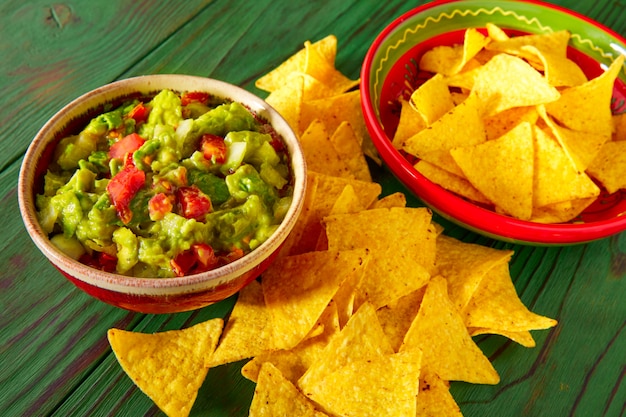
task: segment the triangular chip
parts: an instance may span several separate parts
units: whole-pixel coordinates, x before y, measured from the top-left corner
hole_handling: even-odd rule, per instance
[[[517,332],[511,331],[482,328],[468,328],[469,333],[472,337],[485,334],[495,334],[503,336],[525,347],[531,348],[536,346],[536,342],[529,331],[521,331]]]
[[[309,75],[318,80],[328,89],[328,97],[343,93],[358,85],[359,81],[351,80],[336,69],[334,63],[328,60],[319,47],[309,42],[305,42],[306,58],[304,72]]]
[[[270,317],[266,307],[261,285],[258,281],[253,281],[239,292],[237,300],[225,326],[219,343],[210,361],[210,367],[214,367],[222,364],[234,362],[255,356],[269,349],[271,341]]]
[[[392,142],[394,148],[401,149],[404,147],[404,143],[406,139],[414,135],[426,127],[426,123],[423,118],[413,107],[408,100],[400,100],[400,114],[398,123]]]
[[[330,140],[334,148],[340,159],[344,161],[352,174],[357,180],[366,181],[372,181],[372,177],[358,137],[356,135],[350,123],[343,121],[331,136]]]
[[[499,138],[472,147],[466,146],[451,150],[451,154],[471,184],[498,207],[507,214],[520,219],[527,220],[532,216],[533,199],[534,145],[532,128],[529,123],[523,122]]]
[[[561,97],[557,100],[546,105],[547,112],[561,124],[573,130],[611,136],[612,130],[611,98],[616,77],[622,69],[624,64],[625,55],[619,55],[607,70],[597,77],[581,85],[561,90]]]
[[[447,282],[441,275],[432,278],[427,287],[418,313],[407,333],[400,351],[415,349],[421,349],[423,353],[423,367],[433,373],[446,380],[455,380],[481,384],[495,384],[499,383],[499,377],[489,360],[471,338],[460,314],[447,296]]]
[[[473,93],[476,94],[485,109],[485,115],[491,115],[515,107],[529,106],[553,102],[559,99],[560,95],[556,88],[550,85],[540,73],[521,58],[505,54],[498,54],[481,67],[474,81]]]
[[[327,415],[316,409],[312,402],[305,397],[294,385],[283,376],[280,370],[270,363],[264,363],[261,367],[257,383],[249,410],[249,417],[256,417],[292,416],[307,417],[322,417]]]
[[[379,417],[382,409],[387,416],[415,416],[416,408],[415,396],[418,392],[422,353],[416,350],[363,359],[349,363],[329,374],[312,390],[306,392],[307,396],[320,404],[334,415],[344,416]]]
[[[626,141],[608,141],[602,147],[599,153],[592,162],[587,170],[588,174],[599,181],[609,193],[613,193],[621,189],[626,188]]]
[[[565,152],[555,139],[550,136],[542,129],[535,127],[536,156],[535,161],[535,175],[533,195],[534,207],[538,208],[550,204],[584,198],[598,197],[600,190],[586,174],[578,171]]]
[[[437,240],[436,262],[437,273],[442,275],[447,279],[449,298],[460,312],[469,302],[474,292],[488,271],[499,264],[509,263],[514,251],[497,249],[477,244],[465,242],[445,235],[438,235]]]
[[[265,98],[267,103],[280,113],[294,131],[298,134],[300,133],[301,108],[303,99],[304,89],[304,77],[296,76],[287,80]]]
[[[423,372],[420,376],[419,393],[417,397],[417,404],[416,417],[463,417],[458,405],[452,396],[449,390],[449,383],[431,372]]]
[[[312,252],[281,258],[271,265],[263,275],[262,284],[265,300],[271,319],[273,348],[290,349],[303,340],[312,329],[344,280],[349,279],[352,274],[362,274],[367,263],[367,250],[355,250],[353,251],[334,251]]]
[[[346,162],[346,160],[341,158],[333,144],[324,123],[318,119],[314,119],[304,131],[300,137],[300,142],[304,156],[307,162],[307,169],[324,174],[338,177],[355,178]]]
[[[412,292],[381,308],[376,311],[379,321],[394,351],[398,351],[403,341],[405,335],[418,312],[426,287],[426,286]]]
[[[438,73],[419,86],[411,95],[410,102],[413,107],[422,117],[427,125],[431,124],[453,108],[454,106],[448,85],[442,75]]]
[[[477,288],[467,306],[463,311],[463,316],[467,327],[485,328],[516,332],[551,328],[557,324],[556,320],[533,313],[520,301],[510,275],[508,263],[500,263],[489,270]]]
[[[309,368],[298,382],[298,387],[306,393],[321,383],[326,376],[348,364],[361,360],[369,359],[393,353],[392,349],[388,342],[377,318],[375,310],[371,304],[365,302],[356,312],[337,336],[330,341],[320,356]]]
[[[443,169],[424,160],[420,160],[414,167],[419,172],[429,180],[440,186],[461,196],[476,202],[484,204],[492,204],[488,198],[486,197],[479,191],[464,177],[457,176]]]
[[[490,39],[481,34],[476,28],[469,28],[465,30],[463,44],[459,45],[445,46],[438,46],[426,52],[420,60],[419,66],[421,70],[448,75],[452,75],[456,74],[462,70],[468,62],[490,42]]]
[[[137,386],[164,412],[169,416],[182,417],[188,416],[197,396],[198,390],[203,383],[208,371],[208,363],[218,342],[224,323],[220,317],[194,325],[186,329],[168,331],[151,334],[127,331],[113,328],[108,331],[107,336],[112,349],[122,368]]]
[[[385,196],[374,202],[370,208],[374,209],[379,208],[406,207],[407,202],[405,193],[400,192],[395,192]]]

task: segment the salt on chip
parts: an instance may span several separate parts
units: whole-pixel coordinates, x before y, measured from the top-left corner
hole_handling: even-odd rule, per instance
[[[423,372],[420,376],[419,392],[417,398],[417,404],[416,417],[463,417],[458,405],[452,396],[449,390],[449,383],[432,372]]]
[[[560,98],[553,102],[546,104],[547,113],[556,119],[558,123],[571,129],[577,131],[590,132],[598,134],[612,136],[612,127],[611,100],[615,80],[624,65],[624,55],[619,55],[605,72],[583,84],[562,90]]]
[[[453,108],[454,106],[448,85],[442,75],[438,73],[426,81],[421,85],[412,93],[409,101],[411,105],[422,117],[427,125],[431,124]]]
[[[249,417],[256,417],[293,416],[312,417],[322,417],[327,415],[320,411],[288,380],[282,375],[281,371],[269,362],[262,365],[259,373],[258,380],[249,410]]]
[[[389,209],[373,209],[351,214],[328,216],[324,220],[329,249],[338,250],[348,250],[356,248],[368,248],[372,262],[368,265],[359,287],[359,295],[378,308],[383,306],[423,286],[428,280],[434,266],[435,250],[435,237],[429,227],[432,215],[429,210],[422,208],[393,208]],[[399,246],[396,242],[403,242]]]
[[[446,280],[441,276],[435,276],[429,281],[417,315],[413,321],[405,337],[400,352],[412,349],[421,349],[423,353],[423,368],[436,374],[443,379],[481,384],[497,384],[500,378],[497,372],[493,367],[489,360],[471,338],[460,314],[448,297]]]
[[[438,235],[436,246],[436,272],[444,276],[447,281],[449,298],[459,311],[463,310],[470,300],[474,292],[488,271],[500,264],[509,263],[514,251],[497,249],[477,244],[465,242],[445,235]]]
[[[338,335],[331,339],[318,358],[298,381],[297,385],[304,393],[309,392],[321,383],[326,376],[348,364],[361,360],[369,359],[393,353],[392,349],[377,318],[375,309],[370,303],[365,303],[358,309]]]
[[[208,363],[218,342],[224,323],[220,317],[194,325],[186,329],[161,332],[152,334],[135,332],[112,328],[107,333],[108,340],[115,355],[122,368],[135,384],[166,414],[171,417],[184,417],[188,416],[197,396],[198,390],[203,383],[208,371]]]
[[[237,300],[222,333],[220,341],[210,361],[210,368],[223,364],[234,362],[255,356],[269,349],[271,341],[270,317],[266,307],[261,285],[258,281],[253,281],[239,292]]]
[[[314,119],[304,131],[300,137],[300,142],[304,156],[307,162],[307,169],[328,175],[340,177],[355,178],[351,171],[345,160],[341,158],[332,143],[327,129],[323,122],[318,119]]]
[[[491,115],[514,107],[529,106],[553,102],[559,99],[560,95],[559,91],[548,83],[541,73],[540,73],[521,58],[506,54],[498,54],[481,67],[474,80],[473,92],[483,104],[486,115]]]
[[[474,293],[469,303],[463,311],[466,327],[473,327],[494,329],[517,332],[533,330],[546,329],[553,327],[557,324],[556,320],[531,312],[520,300],[510,276],[508,264],[504,263],[494,266],[485,276]]]
[[[598,197],[600,190],[584,172],[579,172],[556,140],[543,130],[535,126],[534,131],[536,153],[535,164],[535,174],[533,194],[534,207],[538,208],[550,204],[584,198]]]
[[[379,417],[382,409],[386,415],[413,417],[416,412],[416,404],[415,397],[419,388],[419,377],[421,366],[421,351],[415,350],[363,359],[349,363],[329,374],[312,390],[306,392],[307,396],[335,415],[350,417]]]
[[[367,264],[367,250],[355,250],[353,251],[328,251],[312,252],[280,258],[267,269],[262,278],[262,286],[266,304],[271,318],[271,325],[273,332],[272,343],[274,348],[287,349],[294,347],[307,336],[338,289],[343,281],[347,279],[353,274],[362,274]]]
[[[533,200],[534,154],[534,145],[532,125],[527,122],[523,122],[499,138],[474,146],[465,146],[451,150],[451,154],[471,184],[504,212],[519,219],[528,220],[532,216]]]

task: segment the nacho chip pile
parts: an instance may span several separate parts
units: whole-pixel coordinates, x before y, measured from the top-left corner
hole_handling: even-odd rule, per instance
[[[626,187],[626,171],[623,115],[613,116],[611,112],[611,100],[614,83],[624,64],[624,56],[619,56],[605,72],[590,80],[575,62],[568,58],[567,50],[570,34],[566,31],[537,35],[510,36],[493,24],[487,26],[485,35],[475,28],[466,29],[463,44],[434,47],[420,58],[419,69],[435,74],[412,93],[410,99],[402,101],[399,125],[393,139],[394,146],[419,159],[414,167],[431,181],[465,198],[517,219],[546,223],[566,222],[574,219],[600,195],[599,183],[610,193]]]
[[[111,345],[126,373],[170,416],[187,416],[201,380],[211,368],[247,359],[241,374],[257,384],[250,408],[249,416],[379,416],[381,410],[392,416],[462,416],[449,390],[451,380],[480,384],[498,384],[499,374],[471,337],[480,334],[499,334],[527,347],[535,346],[531,331],[555,326],[557,321],[531,312],[518,298],[508,270],[512,252],[463,242],[445,235],[428,209],[407,207],[405,195],[398,193],[382,197],[380,185],[372,181],[357,131],[362,128],[355,114],[334,111],[330,122],[324,117],[312,119],[300,133],[309,163],[307,196],[303,214],[276,261],[260,278],[241,290],[226,323],[214,321],[196,345],[179,340],[202,325],[179,331],[144,335],[116,330],[110,332]],[[309,44],[279,68],[283,75],[272,73],[258,81],[260,86],[281,79],[321,83],[314,92],[345,95],[345,86],[354,86],[334,70],[335,39],[331,36],[315,44]],[[175,381],[187,379],[186,392],[180,394],[181,410],[172,410],[173,396],[178,391],[162,381],[162,375],[180,374]],[[314,60],[322,60],[321,68],[304,70]]]

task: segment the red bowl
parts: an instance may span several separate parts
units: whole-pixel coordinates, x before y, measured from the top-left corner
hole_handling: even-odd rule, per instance
[[[203,307],[222,300],[234,294],[261,274],[277,255],[280,248],[294,226],[303,207],[306,179],[306,167],[303,154],[296,136],[285,120],[264,101],[244,89],[221,81],[200,77],[181,75],[150,75],[127,79],[109,84],[84,94],[64,107],[49,120],[37,134],[28,149],[23,160],[19,177],[18,192],[19,206],[25,226],[34,243],[53,265],[71,282],[90,295],[112,305],[129,310],[145,313],[168,313],[186,311]],[[109,273],[92,268],[71,258],[53,246],[38,221],[34,200],[56,144],[62,138],[85,123],[86,119],[105,104],[118,102],[125,97],[155,93],[164,89],[179,91],[204,91],[216,96],[242,103],[270,123],[283,138],[289,153],[294,177],[294,190],[293,201],[284,220],[271,237],[250,253],[239,259],[222,267],[207,272],[175,278],[138,278]]]
[[[391,143],[399,118],[398,99],[411,93],[407,84],[414,83],[419,70],[416,64],[423,53],[434,46],[462,43],[464,30],[470,27],[482,28],[487,23],[494,23],[509,33],[545,33],[567,29],[572,35],[568,53],[592,79],[621,54],[626,55],[626,41],[623,37],[589,18],[558,6],[533,0],[521,1],[486,0],[439,0],[416,8],[397,18],[378,35],[366,54],[361,73],[362,108],[368,130],[381,157],[390,171],[426,205],[445,218],[468,229],[492,238],[516,243],[542,245],[583,243],[607,237],[626,230],[626,193],[620,191],[610,195],[605,192],[575,220],[559,224],[544,224],[516,219],[475,204],[429,181],[413,167],[414,162],[395,149]],[[626,76],[623,70],[615,84],[613,113],[626,112]]]

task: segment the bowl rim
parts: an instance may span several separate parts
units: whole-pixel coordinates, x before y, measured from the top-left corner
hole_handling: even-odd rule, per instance
[[[224,284],[253,269],[274,252],[278,250],[291,231],[302,210],[306,188],[306,162],[295,132],[278,112],[261,98],[239,86],[215,79],[199,76],[179,74],[156,74],[137,76],[114,81],[84,93],[60,108],[43,126],[36,134],[23,157],[18,180],[18,204],[26,229],[34,243],[56,268],[89,285],[108,290],[139,295],[157,296],[199,292]],[[132,92],[149,93],[168,88],[175,91],[192,91],[192,87],[209,92],[226,99],[240,102],[272,125],[282,137],[288,149],[294,180],[293,200],[284,219],[271,236],[254,250],[243,257],[214,270],[180,277],[162,278],[144,278],[120,275],[95,269],[69,257],[52,245],[38,222],[34,202],[35,169],[49,143],[55,140],[58,131],[64,129],[69,122],[104,103],[112,101]]]
[[[585,243],[613,235],[626,229],[626,216],[621,215],[612,219],[583,223],[544,224],[521,220],[502,215],[476,205],[444,189],[440,186],[428,180],[413,167],[393,146],[379,121],[376,108],[372,103],[374,93],[370,88],[370,80],[376,55],[386,39],[404,22],[425,11],[443,5],[453,3],[463,3],[463,0],[435,0],[410,10],[396,18],[379,33],[367,51],[362,65],[360,77],[362,81],[360,85],[362,97],[361,104],[366,124],[373,141],[383,160],[394,175],[424,203],[445,218],[475,232],[501,240],[517,243],[543,245]],[[621,43],[626,44],[626,39],[613,30],[590,18],[567,8],[538,0],[517,0],[509,3],[524,3],[552,9],[588,23]]]

